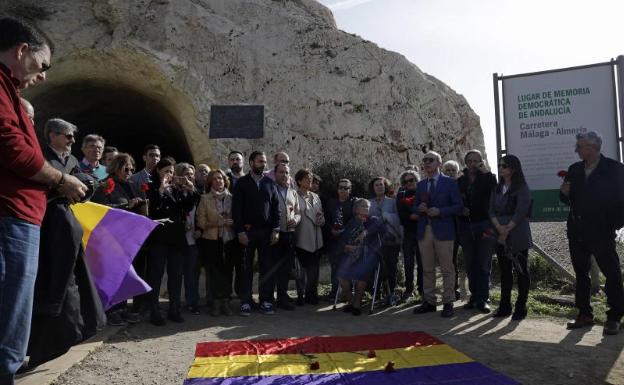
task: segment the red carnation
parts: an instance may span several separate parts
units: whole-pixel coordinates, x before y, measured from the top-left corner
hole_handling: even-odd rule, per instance
[[[141,190],[142,192],[146,192],[149,191],[149,185],[146,183],[145,183],[141,185]]]
[[[404,197],[401,201],[404,206],[411,206],[414,204],[415,196],[410,196],[412,197]]]
[[[560,170],[557,174],[558,177],[563,178],[567,177],[568,173],[566,170]]]
[[[375,358],[376,356],[376,352],[373,350],[369,350],[367,356],[369,358]]]
[[[395,370],[394,367],[394,363],[392,361],[388,361],[384,369],[385,372],[393,372]]]
[[[110,195],[115,189],[115,183],[113,179],[112,178],[108,178],[105,183],[104,193],[107,195]]]
[[[310,369],[313,370],[318,370],[320,369],[320,365],[318,361],[315,361],[310,364]]]

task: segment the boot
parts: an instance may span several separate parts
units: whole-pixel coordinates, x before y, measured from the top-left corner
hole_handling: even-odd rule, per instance
[[[221,313],[221,300],[217,299],[213,299],[210,314],[211,316],[216,317],[220,315]]]
[[[230,300],[226,300],[223,300],[221,304],[221,314],[225,315],[226,316],[232,316],[233,314],[233,313],[230,306]]]

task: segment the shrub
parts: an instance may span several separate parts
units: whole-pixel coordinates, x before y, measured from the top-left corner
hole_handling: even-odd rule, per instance
[[[313,167],[313,172],[322,178],[321,191],[321,195],[327,197],[336,197],[336,187],[339,180],[346,178],[350,180],[352,184],[352,196],[369,198],[368,184],[376,175],[369,169],[352,163],[339,161],[328,161],[330,162],[321,163]]]

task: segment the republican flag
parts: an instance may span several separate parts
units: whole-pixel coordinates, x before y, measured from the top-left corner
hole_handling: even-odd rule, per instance
[[[395,333],[350,336],[289,338],[284,339],[231,341],[198,343],[196,347],[196,356],[185,381],[184,385],[333,385],[385,385],[450,384],[455,385],[514,384],[518,382],[479,363],[435,338],[423,332],[394,332]]]
[[[151,291],[151,287],[138,276],[132,265],[132,261],[150,233],[158,224],[144,216],[98,204],[90,202],[74,204],[70,206],[75,216],[83,229],[83,244],[86,262],[105,310],[120,302],[141,294]]]

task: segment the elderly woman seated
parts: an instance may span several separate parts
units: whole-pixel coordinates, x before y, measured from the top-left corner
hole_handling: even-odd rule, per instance
[[[365,199],[357,199],[354,204],[354,216],[346,225],[338,241],[339,250],[343,250],[337,274],[342,292],[346,294],[349,303],[342,309],[346,312],[350,312],[354,315],[360,315],[361,299],[374,270],[378,264],[381,245],[381,239],[386,227],[381,219],[373,216],[369,217],[370,202]],[[352,293],[351,281],[355,281],[355,293]]]

